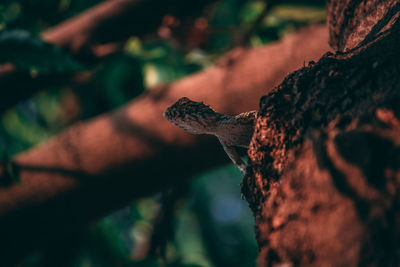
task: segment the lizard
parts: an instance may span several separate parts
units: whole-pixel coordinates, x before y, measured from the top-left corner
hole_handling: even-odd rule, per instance
[[[246,170],[246,165],[239,155],[237,148],[238,147],[248,148],[254,129],[254,123],[257,111],[251,111],[242,113],[235,116],[230,116],[218,113],[202,102],[195,102],[186,97],[182,97],[171,106],[166,109],[163,115],[170,123],[192,134],[204,134],[215,135],[219,140],[225,152],[244,175]]]

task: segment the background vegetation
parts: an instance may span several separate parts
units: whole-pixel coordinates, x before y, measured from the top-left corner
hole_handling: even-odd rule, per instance
[[[143,37],[132,36],[123,46],[123,51],[95,60],[82,57],[78,58],[41,40],[40,33],[65,20],[101,2],[96,0],[28,0],[10,1],[0,3],[0,64],[11,63],[19,70],[29,73],[32,77],[53,74],[67,75],[77,72],[88,72],[92,74],[89,86],[78,88],[63,80],[44,86],[40,92],[4,112],[0,118],[0,153],[6,159],[49,138],[71,124],[117,108],[142,93],[161,83],[176,80],[211,65],[228,50],[239,45],[259,46],[279,39],[302,26],[312,23],[323,23],[325,19],[325,1],[282,1],[260,19],[269,1],[241,0],[224,0],[216,1],[194,16],[181,20],[170,14],[166,14],[156,32],[150,32]],[[245,202],[240,199],[241,174],[231,165],[202,175],[186,183],[154,197],[139,200],[91,225],[57,244],[49,244],[48,248],[35,253],[23,261],[22,266],[161,266],[254,266],[257,253],[253,230],[253,219]]]

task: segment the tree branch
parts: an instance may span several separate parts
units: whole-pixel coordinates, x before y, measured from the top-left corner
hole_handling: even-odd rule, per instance
[[[178,17],[189,16],[201,11],[204,6],[215,0],[195,0],[190,2],[183,0],[110,0],[103,2],[92,8],[53,27],[41,34],[43,39],[60,47],[71,52],[76,57],[81,59],[90,61],[97,60],[102,57],[121,50],[121,43],[133,35],[139,37],[155,31],[160,24],[162,17],[169,12],[176,13]],[[72,74],[62,74],[40,75],[36,77],[32,77],[29,72],[24,72],[16,71],[14,67],[9,64],[0,66],[0,111],[1,112],[46,86],[54,84],[60,84],[60,81],[66,81],[70,80],[75,76]]]
[[[190,2],[183,0],[111,0],[103,2],[81,14],[74,17],[48,30],[42,34],[43,39],[49,42],[77,53],[94,45],[124,41],[129,37],[133,35],[140,36],[154,32],[161,23],[162,17],[169,12],[175,13],[179,17],[193,15],[201,11],[205,5],[216,0],[195,0]]]

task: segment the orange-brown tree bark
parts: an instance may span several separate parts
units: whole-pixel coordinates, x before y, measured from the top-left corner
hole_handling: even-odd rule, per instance
[[[303,65],[305,61],[319,58],[328,48],[328,32],[324,26],[313,26],[289,36],[280,42],[254,49],[236,49],[230,52],[213,67],[177,82],[149,91],[122,108],[113,112],[73,126],[46,142],[15,157],[13,161],[21,182],[0,190],[0,247],[4,254],[11,258],[52,237],[64,234],[89,221],[126,204],[137,197],[153,194],[174,183],[229,160],[215,138],[190,135],[168,123],[162,116],[164,109],[182,96],[204,101],[220,112],[227,114],[236,114],[244,111],[257,109],[258,99],[268,88],[272,88],[280,82],[288,72],[292,71]]]
[[[334,54],[328,52],[319,61],[290,74],[276,89],[262,98],[254,135],[249,149],[250,167],[244,182],[243,190],[256,219],[256,237],[260,248],[259,265],[264,266],[279,266],[283,264],[290,266],[398,266],[400,262],[400,230],[399,226],[400,188],[400,111],[399,107],[400,99],[400,23],[399,19],[400,5],[399,1],[328,1],[331,44],[340,50]]]

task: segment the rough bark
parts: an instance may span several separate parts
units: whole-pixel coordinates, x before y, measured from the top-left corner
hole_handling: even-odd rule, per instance
[[[400,8],[398,1],[394,0],[386,0],[388,1],[376,0],[367,1],[359,0],[341,0],[337,1],[333,0],[327,0],[328,14],[328,21],[330,29],[330,45],[335,49],[339,51],[343,51],[351,49],[360,44],[364,40],[370,40],[386,29],[390,28],[398,16],[398,12]]]
[[[398,266],[400,261],[399,247],[400,243],[399,213],[400,203],[400,170],[400,124],[391,111],[377,109],[376,115],[369,115],[367,119],[355,119],[345,128],[339,123],[333,123],[321,131],[313,131],[313,138],[307,139],[297,153],[280,179],[280,183],[272,185],[268,192],[269,196],[263,204],[259,224],[258,240],[261,245],[259,260],[260,266],[269,266],[281,263],[304,266]]]
[[[259,261],[261,266],[277,266],[282,263],[303,266],[398,266],[400,262],[399,223],[400,154],[399,150],[400,132],[399,126],[400,76],[400,24],[397,18],[397,4],[387,1],[384,7],[376,8],[376,17],[359,9],[377,1],[333,1],[329,3],[330,13],[330,22],[331,38],[338,47],[347,52],[327,53],[316,63],[312,62],[307,66],[291,74],[272,92],[262,98],[254,135],[249,149],[250,167],[243,183],[243,191],[256,218],[256,236],[261,251]],[[366,23],[366,28],[355,26],[351,22],[363,19],[365,13],[367,21],[374,18],[376,24]],[[336,36],[331,33],[338,29],[346,29]],[[337,17],[341,14],[350,18],[342,20]],[[346,8],[354,9],[352,13],[344,12]],[[364,30],[371,30],[366,35]]]
[[[123,205],[140,196],[148,195],[158,192],[167,186],[213,166],[229,161],[215,138],[190,135],[168,123],[162,116],[164,109],[182,96],[204,101],[220,112],[227,114],[235,114],[256,108],[259,97],[264,93],[266,88],[272,88],[280,82],[287,73],[303,65],[305,60],[315,59],[328,49],[328,34],[325,26],[313,26],[290,36],[280,42],[256,49],[235,49],[213,66],[205,71],[168,85],[148,92],[119,110],[73,126],[41,145],[16,156],[14,160],[21,183],[0,189],[0,248],[3,254],[11,258],[16,256],[52,237],[64,234],[87,222]]]

